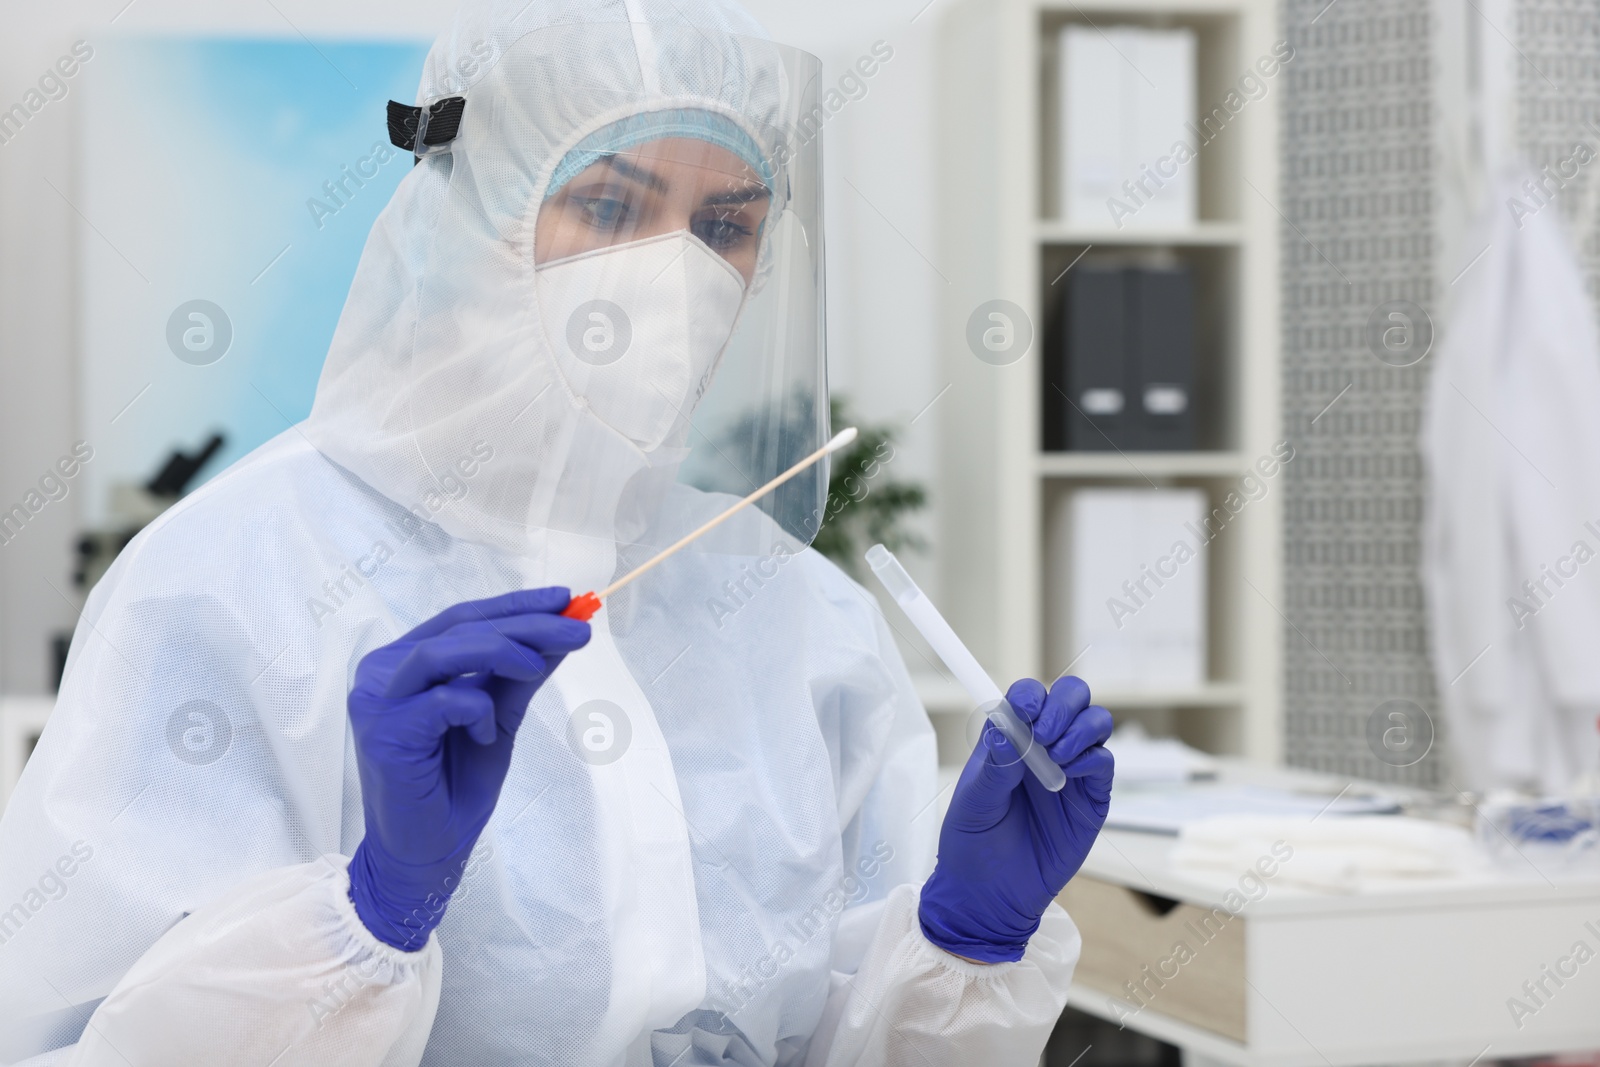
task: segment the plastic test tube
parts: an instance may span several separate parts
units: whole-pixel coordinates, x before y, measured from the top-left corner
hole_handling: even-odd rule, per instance
[[[1021,755],[1024,762],[1044,787],[1053,792],[1062,790],[1067,777],[1042,746],[1034,743],[1031,731],[1005,699],[999,688],[891,552],[883,544],[876,544],[866,554],[866,559],[877,577],[972,698]]]

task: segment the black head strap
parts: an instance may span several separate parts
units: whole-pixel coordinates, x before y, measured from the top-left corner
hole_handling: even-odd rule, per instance
[[[419,157],[426,153],[426,149],[450,143],[458,135],[467,100],[459,95],[440,99],[426,109],[389,100],[387,108],[388,129],[391,143],[398,147],[411,151]]]

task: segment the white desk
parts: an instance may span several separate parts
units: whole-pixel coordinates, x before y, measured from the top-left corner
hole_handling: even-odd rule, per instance
[[[1071,1006],[1185,1048],[1202,1057],[1246,1066],[1321,1067],[1506,1057],[1600,1048],[1600,877],[1544,876],[1531,868],[1521,873],[1495,873],[1373,885],[1353,895],[1325,895],[1271,881],[1265,896],[1244,908],[1232,923],[1242,944],[1242,972],[1231,975],[1225,946],[1193,974],[1212,985],[1189,990],[1202,1000],[1230,993],[1217,985],[1240,981],[1243,1041],[1162,1013],[1162,998],[1176,992],[1182,975],[1133,1016],[1117,1009],[1105,990],[1121,985],[1105,975],[1124,970],[1129,981],[1160,958],[1119,957],[1119,965],[1074,981]],[[1079,877],[1208,908],[1219,907],[1233,879],[1202,881],[1172,868],[1166,860],[1175,838],[1109,831],[1098,841]],[[1535,1006],[1521,987],[1571,952],[1579,940],[1596,954],[1560,987],[1544,978],[1550,996],[1518,1026],[1507,1005],[1510,997]],[[1345,781],[1291,772],[1264,772],[1229,763],[1224,778],[1340,788]],[[1078,920],[1086,945],[1105,945],[1108,936]],[[1123,891],[1091,886],[1104,903],[1110,893],[1137,900]],[[1142,920],[1158,925],[1165,920],[1144,906]]]

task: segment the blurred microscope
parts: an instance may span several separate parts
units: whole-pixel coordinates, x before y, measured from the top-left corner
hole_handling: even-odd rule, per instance
[[[111,487],[108,515],[102,527],[82,532],[76,543],[76,560],[73,575],[73,584],[84,597],[108,570],[117,556],[139,532],[185,495],[200,471],[225,445],[224,434],[214,434],[197,450],[191,453],[175,449],[156,474],[144,484],[118,484]],[[58,682],[64,670],[71,633],[62,633],[53,637],[54,675]]]

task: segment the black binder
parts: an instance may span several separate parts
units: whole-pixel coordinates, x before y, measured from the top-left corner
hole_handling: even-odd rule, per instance
[[[1127,282],[1129,363],[1135,372],[1128,405],[1136,411],[1137,430],[1132,434],[1133,447],[1147,451],[1186,451],[1195,448],[1193,307],[1191,275],[1186,268],[1131,270]]]
[[[1066,299],[1065,333],[1066,397],[1056,393],[1055,400],[1062,405],[1067,449],[1077,451],[1108,451],[1128,448],[1132,425],[1128,391],[1126,317],[1126,272],[1122,268],[1081,266],[1070,273]]]

